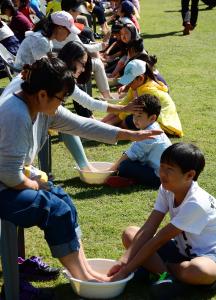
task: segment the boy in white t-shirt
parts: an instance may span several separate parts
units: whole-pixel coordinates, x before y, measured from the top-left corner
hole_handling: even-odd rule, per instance
[[[203,153],[195,146],[191,144],[180,143],[176,143],[167,148],[161,156],[160,173],[161,184],[158,196],[152,212],[147,220],[141,228],[133,226],[128,227],[123,233],[122,240],[124,245],[127,250],[119,260],[118,264],[109,271],[109,275],[115,280],[126,277],[131,272],[136,271],[140,266],[155,274],[159,274],[152,289],[159,290],[160,298],[163,288],[171,287],[177,281],[193,285],[212,286],[216,280],[216,199],[199,187],[196,181],[200,173],[204,168],[205,164],[205,159]],[[167,212],[170,216],[171,222],[159,229],[159,227]]]

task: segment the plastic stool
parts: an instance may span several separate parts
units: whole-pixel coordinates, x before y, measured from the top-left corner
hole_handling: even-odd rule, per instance
[[[22,252],[24,248],[24,229],[22,228],[17,229],[17,226],[10,222],[4,220],[0,220],[1,224],[1,237],[0,242],[2,267],[3,271],[4,284],[5,294],[5,300],[19,300],[19,274],[17,261],[18,255],[18,247],[20,254],[24,254]]]

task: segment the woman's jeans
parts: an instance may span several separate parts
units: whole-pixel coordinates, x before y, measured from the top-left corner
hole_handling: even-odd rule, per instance
[[[62,188],[57,186],[55,188],[51,182],[50,185],[50,191],[41,190],[37,191],[31,189],[17,190],[9,188],[0,192],[0,218],[11,222],[18,226],[26,228],[34,226],[37,226],[44,231],[45,238],[50,248],[53,257],[61,258],[69,254],[74,251],[78,251],[80,246],[79,243],[79,227],[77,221],[77,211],[71,199],[68,194],[66,194]]]
[[[133,161],[129,159],[126,159],[120,163],[118,170],[119,171],[118,175],[122,177],[131,178],[135,179],[137,182],[141,184],[149,187],[158,188],[160,185],[160,181],[159,177],[155,175],[154,169],[147,165],[142,165],[140,161]]]

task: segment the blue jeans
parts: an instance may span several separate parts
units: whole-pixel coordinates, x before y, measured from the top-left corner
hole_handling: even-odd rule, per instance
[[[154,169],[147,165],[142,165],[140,161],[133,161],[129,159],[126,159],[120,163],[118,170],[119,171],[118,175],[123,177],[132,178],[136,180],[139,183],[149,187],[158,188],[160,185],[160,181],[159,177],[155,175]]]
[[[37,226],[44,231],[45,238],[50,248],[53,257],[57,257],[60,258],[69,254],[74,251],[78,251],[80,246],[79,243],[79,227],[77,221],[77,211],[70,197],[64,191],[61,187],[55,187],[51,184],[50,191],[41,190],[37,191],[29,189],[20,190],[10,189],[3,190],[0,194],[0,218],[7,220],[19,226],[27,228],[33,226]]]

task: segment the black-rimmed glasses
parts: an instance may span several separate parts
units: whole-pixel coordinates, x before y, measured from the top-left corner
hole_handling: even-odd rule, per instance
[[[60,104],[65,104],[66,100],[66,97],[61,98],[55,95],[53,97],[57,99],[62,103]]]

